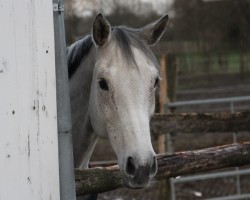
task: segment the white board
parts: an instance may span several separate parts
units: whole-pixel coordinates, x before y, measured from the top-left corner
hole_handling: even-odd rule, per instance
[[[0,200],[59,200],[59,178],[57,124],[56,107],[56,87],[55,72],[54,39],[52,1],[34,0],[0,0],[0,109]]]

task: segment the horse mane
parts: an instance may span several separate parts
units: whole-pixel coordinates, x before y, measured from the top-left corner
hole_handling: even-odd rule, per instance
[[[90,34],[77,41],[69,47],[67,49],[67,53],[66,51],[67,57],[68,71],[68,75],[70,79],[72,76],[76,71],[80,65],[81,61],[83,60],[85,56],[87,56],[90,51],[90,50],[93,45],[92,37]]]
[[[122,26],[118,26],[116,27],[112,27],[112,34],[123,54],[130,65],[125,65],[128,66],[137,66],[133,52],[131,46],[133,46],[139,49],[144,53],[147,58],[149,58],[157,69],[159,68],[159,64],[158,61],[142,37],[139,33],[138,29],[133,29],[128,27]],[[91,33],[84,37],[84,38],[77,41],[68,48],[67,49],[67,56],[68,70],[69,78],[71,78],[76,71],[80,65],[81,61],[89,54],[90,50],[94,45],[93,39]]]

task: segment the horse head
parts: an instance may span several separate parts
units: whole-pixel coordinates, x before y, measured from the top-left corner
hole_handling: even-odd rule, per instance
[[[90,95],[90,103],[89,112],[91,123],[96,134],[101,137],[108,136],[112,146],[118,158],[118,163],[122,173],[125,184],[129,187],[144,187],[149,185],[150,181],[155,175],[157,171],[157,159],[151,143],[149,122],[155,108],[155,93],[159,80],[158,62],[151,51],[150,46],[155,44],[160,38],[164,32],[168,19],[167,15],[152,23],[140,29],[135,29],[124,27],[111,27],[107,20],[100,14],[96,16],[93,23],[92,36],[96,49],[96,60],[93,73]]]

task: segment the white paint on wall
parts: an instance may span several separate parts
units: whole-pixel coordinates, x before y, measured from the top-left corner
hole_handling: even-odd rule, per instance
[[[54,46],[54,35],[53,20],[52,1],[34,0],[0,0],[0,98],[0,200],[59,200],[59,177],[58,154],[57,122],[56,115],[56,90],[55,69]]]

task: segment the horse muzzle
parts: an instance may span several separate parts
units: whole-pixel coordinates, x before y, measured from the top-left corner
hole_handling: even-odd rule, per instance
[[[152,179],[156,174],[158,168],[157,164],[157,160],[155,155],[151,155],[147,160],[143,162],[137,157],[133,157],[131,156],[127,157],[125,165],[123,172],[123,176],[124,182],[127,187],[134,188],[141,188],[149,186],[150,182]]]

